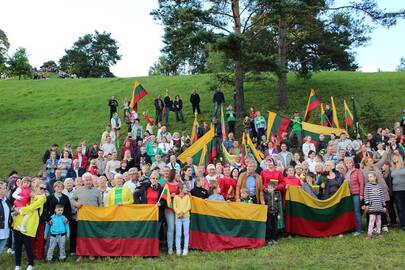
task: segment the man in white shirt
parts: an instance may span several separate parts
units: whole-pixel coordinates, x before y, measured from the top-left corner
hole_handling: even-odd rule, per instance
[[[114,152],[108,155],[108,157],[109,161],[107,162],[105,170],[105,174],[109,180],[113,179],[113,178],[116,173],[116,169],[118,169],[121,165],[121,164],[119,160],[116,160],[116,153]]]
[[[106,141],[101,147],[101,151],[102,149],[104,153],[104,157],[105,157],[110,154],[115,152],[116,153],[117,151],[115,146],[111,141],[111,137],[109,136],[106,137]]]
[[[305,140],[305,142],[302,146],[302,151],[306,159],[308,156],[310,150],[311,152],[311,150],[315,152],[316,152],[316,150],[315,146],[312,142],[312,140],[311,136],[307,136]]]

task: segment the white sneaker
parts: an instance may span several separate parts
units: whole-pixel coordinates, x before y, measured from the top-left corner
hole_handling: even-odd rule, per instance
[[[383,226],[382,229],[383,232],[388,232],[389,230],[387,226]]]
[[[21,269],[20,266],[15,266],[15,270],[20,270]]]
[[[168,249],[168,254],[171,255],[173,254],[173,249]]]
[[[183,254],[181,255],[186,256],[188,255],[188,250],[183,250]]]
[[[30,265],[28,265],[27,270],[34,270],[34,267]]]
[[[176,253],[177,256],[181,256],[181,250],[177,250]]]

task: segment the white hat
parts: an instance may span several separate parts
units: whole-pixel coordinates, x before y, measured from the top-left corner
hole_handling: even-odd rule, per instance
[[[209,164],[207,167],[208,170],[213,169],[215,170],[215,165],[213,164]]]

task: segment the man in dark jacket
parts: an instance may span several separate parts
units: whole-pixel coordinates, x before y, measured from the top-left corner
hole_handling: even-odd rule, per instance
[[[168,91],[166,88],[166,95],[164,99],[165,113],[165,122],[166,128],[169,124],[169,119],[170,111],[173,111],[173,101],[172,101]]]
[[[155,100],[154,99],[154,104],[156,112],[156,116],[155,123],[157,124],[162,121],[162,115],[164,107],[164,105],[163,100],[162,100],[160,95],[159,94]]]
[[[11,204],[9,200],[7,199],[6,194],[7,192],[6,183],[1,181],[0,184],[0,254],[2,254],[3,250],[7,243],[10,235],[11,221],[12,221],[11,214]]]
[[[110,108],[110,117],[108,123],[110,122],[112,117],[115,112],[117,112],[118,102],[115,97],[116,96],[111,96],[113,97],[109,100],[108,105]]]
[[[218,115],[218,113],[221,107],[221,105],[225,103],[225,98],[223,92],[218,88],[217,88],[214,93],[213,98],[214,112],[213,116],[217,117]]]
[[[192,110],[194,115],[195,114],[197,110],[198,115],[199,114],[201,113],[199,105],[200,101],[200,97],[198,93],[197,93],[195,89],[194,89],[190,97],[190,101],[192,105]]]

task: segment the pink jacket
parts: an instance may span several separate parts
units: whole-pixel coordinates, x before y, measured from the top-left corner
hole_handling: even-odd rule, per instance
[[[20,187],[21,191],[18,195],[22,198],[21,199],[17,199],[14,201],[14,205],[17,207],[24,207],[28,205],[30,201],[31,191],[32,190],[28,187]]]
[[[362,173],[360,169],[355,169],[351,172],[350,177],[350,186],[351,194],[353,195],[357,195],[364,196],[364,186],[365,186],[363,173]]]

